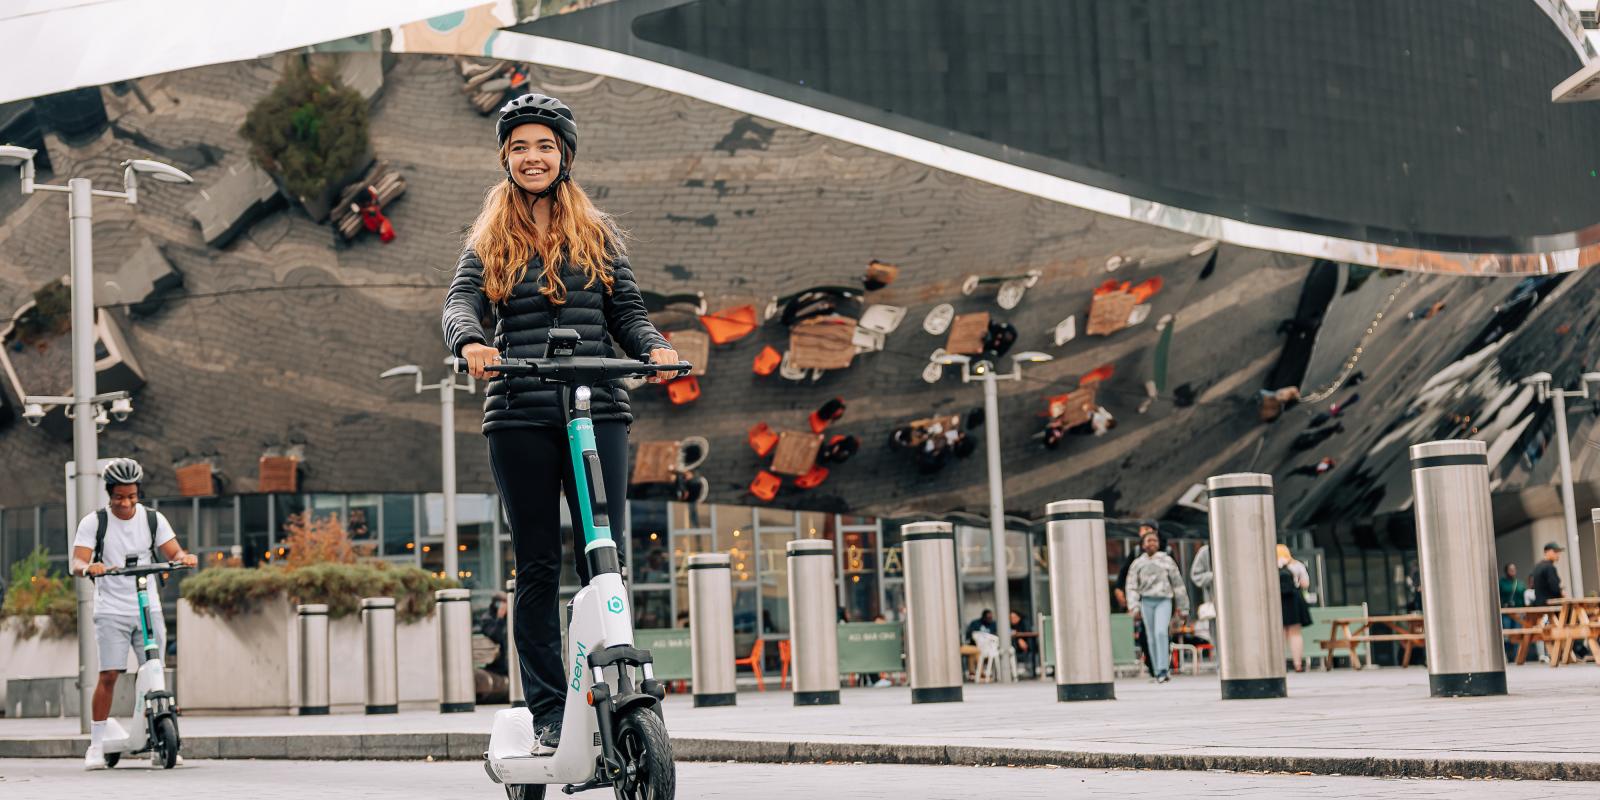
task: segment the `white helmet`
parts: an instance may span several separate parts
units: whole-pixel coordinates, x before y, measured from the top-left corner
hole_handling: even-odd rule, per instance
[[[104,482],[109,486],[115,485],[138,484],[143,480],[143,470],[137,461],[127,458],[117,458],[109,461],[106,465],[103,472]]]

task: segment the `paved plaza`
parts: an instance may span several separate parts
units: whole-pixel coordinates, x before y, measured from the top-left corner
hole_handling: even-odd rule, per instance
[[[666,716],[680,760],[753,763],[830,762],[975,766],[1003,765],[1182,770],[1222,769],[1383,777],[1475,777],[1600,780],[1600,747],[1578,733],[1584,721],[1600,717],[1600,670],[1584,664],[1558,669],[1532,665],[1510,668],[1508,697],[1437,699],[1428,697],[1426,672],[1421,667],[1291,674],[1287,699],[1223,702],[1215,675],[1181,676],[1165,686],[1128,678],[1118,682],[1116,702],[1055,703],[1053,684],[1030,681],[1008,686],[968,685],[963,704],[912,705],[905,687],[845,690],[840,706],[795,708],[787,691],[742,692],[737,707],[694,709],[687,696],[669,695]],[[493,707],[470,714],[443,715],[420,711],[390,716],[264,717],[185,717],[181,723],[189,758],[362,759],[474,760],[482,753]],[[83,748],[73,719],[0,720],[0,757],[77,756]],[[1561,735],[1564,720],[1570,721],[1572,735]]]
[[[1587,800],[1595,797],[1593,784],[1486,780],[1400,779],[1205,772],[883,765],[752,765],[713,763],[678,764],[678,799],[695,800],[760,797],[764,800],[816,800],[820,798],[924,798],[958,800],[981,798],[1005,800],[1117,797],[1127,800],[1193,798],[1399,798],[1469,800]],[[457,762],[346,762],[192,761],[171,772],[150,769],[147,764],[88,775],[64,758],[33,760],[0,760],[0,796],[22,800],[76,800],[85,796],[212,797],[243,794],[255,800],[310,800],[318,798],[393,800],[504,797],[476,764]],[[607,789],[576,795],[595,799],[610,795]]]

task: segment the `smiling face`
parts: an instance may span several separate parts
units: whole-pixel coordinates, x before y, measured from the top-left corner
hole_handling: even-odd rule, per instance
[[[124,520],[132,519],[136,511],[139,495],[139,489],[137,485],[117,485],[110,488],[109,492],[109,506],[113,514],[118,518]]]
[[[561,166],[561,155],[555,134],[548,126],[536,123],[525,123],[513,129],[507,145],[507,166],[515,183],[524,190],[531,192],[540,192],[549,187],[559,174]]]

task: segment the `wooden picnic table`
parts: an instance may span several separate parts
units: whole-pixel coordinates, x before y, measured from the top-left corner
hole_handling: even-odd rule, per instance
[[[945,348],[946,353],[969,355],[978,355],[984,353],[984,342],[987,336],[990,319],[988,311],[958,315],[951,324]]]
[[[676,440],[653,440],[641,442],[634,462],[634,466],[630,481],[631,485],[669,483],[674,482],[681,444]]]
[[[696,330],[669,331],[665,335],[674,350],[678,353],[680,361],[686,361],[693,365],[689,375],[702,376],[707,374],[710,346],[710,336],[704,332]]]
[[[1318,642],[1327,650],[1329,658],[1325,660],[1325,666],[1336,654],[1337,649],[1344,649],[1348,651],[1352,667],[1358,670],[1362,668],[1358,646],[1363,643],[1386,641],[1400,642],[1403,650],[1401,667],[1408,667],[1414,649],[1426,646],[1422,614],[1401,614],[1332,619],[1330,623],[1329,639]],[[1375,633],[1372,625],[1383,625],[1393,633]]]
[[[857,321],[845,317],[834,315],[803,320],[792,327],[790,333],[790,350],[793,367],[800,369],[848,369],[856,352],[854,342]]]
[[[1549,633],[1559,623],[1559,619],[1564,609],[1559,606],[1548,605],[1531,607],[1505,607],[1500,609],[1501,614],[1514,620],[1520,627],[1503,629],[1502,634],[1517,645],[1515,663],[1521,665],[1525,663],[1535,641],[1550,642]]]
[[[1557,616],[1557,622],[1549,631],[1547,640],[1551,643],[1550,665],[1555,668],[1567,663],[1579,663],[1574,651],[1574,643],[1579,640],[1586,641],[1596,664],[1600,666],[1600,644],[1597,640],[1600,629],[1600,597],[1561,598],[1550,601],[1562,611]]]
[[[805,475],[814,465],[823,440],[823,435],[809,432],[791,431],[782,431],[775,447],[771,469],[775,473],[794,476]]]
[[[908,424],[912,431],[909,444],[913,447],[919,446],[926,442],[929,436],[929,430],[936,424],[942,427],[941,432],[958,429],[960,425],[960,415],[948,415],[914,420]]]

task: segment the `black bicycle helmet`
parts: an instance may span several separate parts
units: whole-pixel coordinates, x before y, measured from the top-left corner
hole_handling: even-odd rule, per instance
[[[558,185],[569,178],[570,162],[576,157],[577,145],[577,130],[574,116],[570,108],[558,99],[537,92],[523,95],[505,103],[501,108],[496,122],[497,146],[503,149],[514,128],[522,124],[535,123],[548,125],[565,147],[560,172],[550,185],[540,192],[534,193],[537,198],[552,193]],[[508,180],[512,179],[508,166],[507,171]]]

